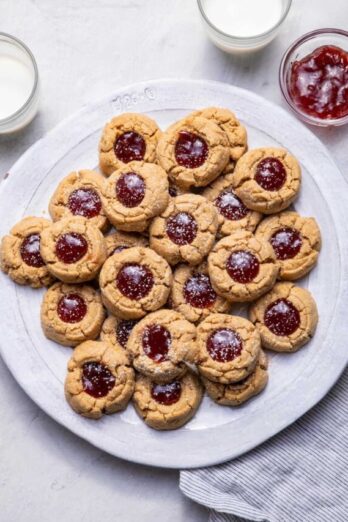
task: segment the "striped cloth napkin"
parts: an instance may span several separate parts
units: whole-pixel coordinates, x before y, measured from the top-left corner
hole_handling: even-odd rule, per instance
[[[182,471],[180,477],[180,488],[185,495],[210,509],[210,522],[242,522],[246,521],[269,522],[348,522],[348,371],[346,371],[331,392],[314,408],[290,427],[257,448],[241,457],[225,464],[214,467]]]

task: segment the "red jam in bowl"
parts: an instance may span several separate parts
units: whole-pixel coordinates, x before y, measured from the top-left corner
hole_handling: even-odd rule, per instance
[[[336,46],[325,45],[318,48],[300,60],[293,62],[290,73],[289,82],[289,93],[293,102],[301,111],[310,116],[316,118],[326,120],[343,118],[348,115],[348,52]]]

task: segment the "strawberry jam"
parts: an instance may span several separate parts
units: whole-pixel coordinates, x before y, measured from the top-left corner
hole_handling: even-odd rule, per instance
[[[177,163],[181,166],[192,169],[202,166],[205,162],[208,156],[208,146],[204,139],[197,135],[188,131],[180,131],[175,146],[175,156]]]
[[[215,205],[218,209],[219,213],[225,218],[229,220],[235,221],[243,219],[248,214],[248,210],[243,203],[234,193],[231,189],[226,189],[220,193],[215,201]]]
[[[157,324],[153,324],[146,327],[143,332],[142,341],[142,346],[145,354],[154,361],[159,363],[167,360],[168,351],[171,345],[171,336],[169,331],[164,327]]]
[[[289,93],[294,103],[303,112],[313,117],[325,120],[334,119],[338,119],[348,115],[348,53],[339,47],[326,45],[317,48],[311,53],[300,60],[292,63],[289,82]]]
[[[124,348],[126,348],[126,345],[131,332],[137,322],[136,320],[120,320],[118,323],[116,330],[116,337],[119,344]]]
[[[274,334],[278,336],[288,336],[295,332],[300,325],[300,314],[296,307],[287,299],[278,299],[269,305],[266,310],[264,316],[264,322],[267,328]]]
[[[111,372],[108,367],[98,362],[88,362],[83,365],[82,372],[82,380],[83,390],[94,398],[98,398],[106,396],[113,388],[115,384],[115,377]]]
[[[84,299],[80,295],[76,294],[66,294],[58,301],[57,312],[59,317],[63,322],[70,323],[76,323],[81,321],[85,316],[87,312],[87,306]]]
[[[291,259],[295,257],[299,252],[301,248],[302,244],[302,239],[300,233],[295,229],[288,227],[283,227],[278,230],[274,233],[270,239],[270,242],[276,255],[277,259],[282,260]]]
[[[55,251],[57,256],[60,261],[66,264],[71,264],[76,262],[80,260],[87,253],[88,249],[88,244],[85,238],[81,234],[77,233],[66,233],[59,237],[56,243]]]
[[[45,264],[41,256],[40,251],[40,233],[35,233],[26,237],[22,242],[20,248],[20,253],[23,260],[27,265],[35,268],[39,268],[44,266]]]
[[[227,260],[226,264],[226,268],[229,275],[233,280],[237,282],[242,284],[246,284],[252,282],[259,272],[259,262],[255,255],[248,251],[244,251],[240,250],[232,253]]]
[[[169,406],[176,403],[180,399],[181,393],[181,385],[179,381],[175,381],[165,384],[153,384],[151,390],[151,395],[154,400],[160,404],[164,405]]]
[[[144,139],[141,135],[136,132],[132,131],[127,131],[118,137],[115,142],[114,147],[114,151],[117,158],[124,163],[128,163],[132,161],[140,161],[144,158],[146,150],[146,144]]]
[[[226,328],[221,328],[214,331],[209,337],[206,344],[207,349],[209,354],[212,359],[218,362],[229,362],[233,360],[241,354],[243,346],[242,340],[236,331]]]
[[[265,190],[270,191],[277,191],[281,189],[284,184],[286,180],[286,171],[283,164],[279,159],[271,157],[262,159],[257,165],[254,178],[257,183]]]
[[[116,195],[121,204],[128,208],[132,208],[138,206],[142,201],[145,195],[145,183],[142,177],[135,173],[131,172],[121,175],[116,184]]]
[[[124,265],[119,271],[116,278],[116,286],[125,297],[134,300],[138,300],[144,298],[151,290],[154,284],[154,278],[150,269],[143,265],[133,263]]]
[[[185,299],[185,301],[195,308],[201,308],[199,309],[210,308],[215,303],[217,296],[211,284],[209,276],[205,274],[201,273],[197,273],[188,278],[184,286],[183,292]]]
[[[196,221],[191,215],[185,212],[181,212],[171,216],[167,221],[166,228],[166,232],[171,241],[177,245],[181,246],[192,243],[195,238],[197,234],[198,228]]]
[[[92,218],[99,215],[102,207],[101,200],[98,194],[94,189],[88,188],[81,188],[73,191],[69,196],[68,203],[68,207],[72,214],[82,216],[88,218]]]

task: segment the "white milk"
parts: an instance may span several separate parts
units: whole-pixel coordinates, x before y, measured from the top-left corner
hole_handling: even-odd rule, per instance
[[[222,32],[239,37],[252,37],[263,33],[275,26],[282,16],[282,0],[203,0],[202,4],[207,17],[213,25]]]
[[[34,82],[33,71],[24,62],[17,58],[17,57],[5,54],[0,54],[0,119],[4,119],[13,114],[25,104],[29,97],[32,91]]]

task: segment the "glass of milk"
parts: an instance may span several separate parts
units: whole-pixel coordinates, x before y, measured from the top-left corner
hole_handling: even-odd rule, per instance
[[[197,0],[199,9],[208,35],[215,45],[227,52],[231,53],[255,50],[262,48],[266,45],[275,37],[286,17],[291,7],[292,0]]]
[[[39,89],[39,77],[37,65],[33,55],[26,45],[16,38],[5,33],[0,33],[0,134],[7,134],[18,130],[22,128],[32,120],[36,114],[38,109]]]

